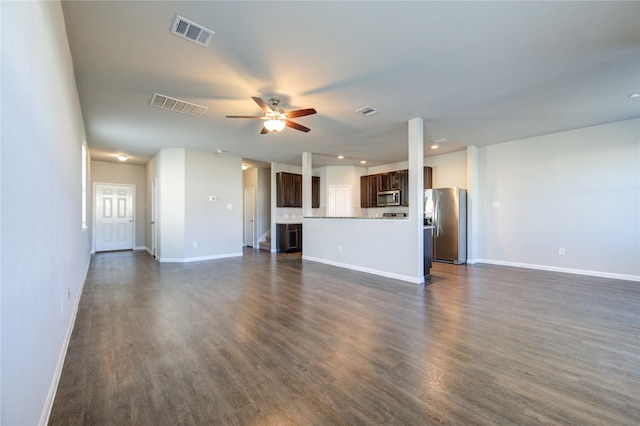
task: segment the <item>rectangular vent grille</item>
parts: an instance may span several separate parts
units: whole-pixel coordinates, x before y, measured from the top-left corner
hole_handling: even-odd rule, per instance
[[[172,33],[202,46],[207,47],[212,38],[215,33],[178,15],[177,15],[172,28]]]
[[[208,109],[207,107],[195,104],[181,100],[156,93],[155,93],[149,105],[156,107],[172,111],[197,117],[199,117]]]
[[[354,111],[357,113],[364,116],[371,116],[376,114],[380,111],[370,106],[366,106]]]

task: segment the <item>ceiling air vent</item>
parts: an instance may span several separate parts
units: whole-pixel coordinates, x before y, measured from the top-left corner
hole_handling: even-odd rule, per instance
[[[208,108],[206,107],[156,93],[155,93],[149,105],[156,107],[172,111],[197,117],[200,117]]]
[[[207,47],[210,41],[215,33],[178,15],[177,15],[172,28],[172,33],[202,46]]]
[[[364,116],[371,116],[376,114],[380,111],[370,106],[366,106],[354,111],[357,113]]]

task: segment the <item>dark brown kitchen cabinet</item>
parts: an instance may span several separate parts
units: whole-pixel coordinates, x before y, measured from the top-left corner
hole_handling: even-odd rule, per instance
[[[408,170],[405,169],[398,172],[399,176],[400,184],[399,188],[401,192],[401,206],[409,207],[409,183]]]
[[[320,206],[320,178],[316,176],[312,176],[312,208],[319,208]]]
[[[423,186],[424,184],[424,189],[432,189],[433,187],[432,174],[432,168],[425,165],[424,170],[424,179]]]
[[[370,194],[369,187],[369,176],[361,176],[360,179],[360,190],[361,208],[366,208],[370,207],[370,203],[369,194]]]
[[[402,190],[402,173],[405,171],[393,171],[388,173],[389,177],[389,189],[392,190]]]
[[[276,174],[277,200],[276,207],[302,207],[302,175],[293,173],[281,172]],[[312,208],[320,208],[320,178],[312,175]]]
[[[361,207],[364,208],[373,207],[377,207],[377,196],[379,189],[379,175],[367,175],[365,176],[361,176]]]
[[[278,252],[290,253],[302,251],[302,224],[277,224]]]
[[[377,182],[377,188],[378,192],[391,190],[390,185],[389,173],[383,173],[375,175],[372,176],[376,176]]]
[[[284,172],[276,173],[277,199],[276,207],[302,207],[302,176],[296,174]]]

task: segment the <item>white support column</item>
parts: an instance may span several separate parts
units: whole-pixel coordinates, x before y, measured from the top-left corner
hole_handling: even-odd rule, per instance
[[[303,216],[312,216],[312,153],[308,152],[304,152],[302,155],[302,212]]]
[[[424,277],[424,266],[422,261],[424,254],[424,230],[423,226],[424,208],[424,127],[422,118],[414,118],[408,121],[408,155],[409,177],[409,193],[402,196],[409,196],[409,217],[413,226],[415,226],[416,244],[416,254],[418,257],[417,270],[412,274],[420,278]]]

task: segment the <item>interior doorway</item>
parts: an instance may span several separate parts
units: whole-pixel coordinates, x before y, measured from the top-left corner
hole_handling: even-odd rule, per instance
[[[95,203],[94,240],[95,252],[102,251],[125,250],[134,249],[134,202],[135,185],[94,184]]]
[[[244,190],[244,224],[245,246],[250,247],[256,248],[255,239],[255,201],[255,187],[249,187]]]

